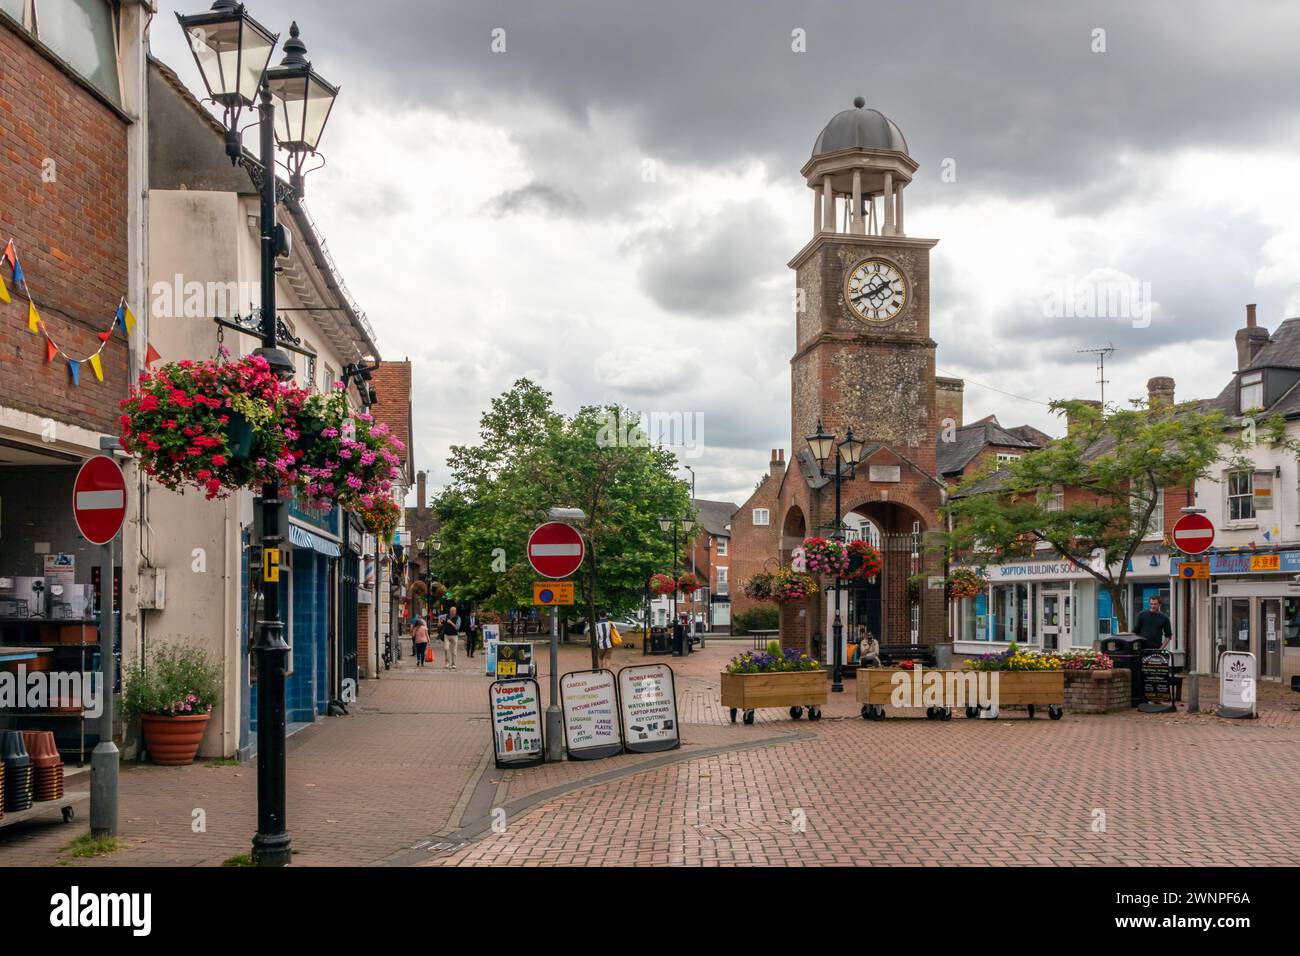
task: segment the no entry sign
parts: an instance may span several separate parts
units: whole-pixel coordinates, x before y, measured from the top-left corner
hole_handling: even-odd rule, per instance
[[[568,525],[558,522],[549,522],[535,529],[528,541],[528,559],[535,571],[542,576],[555,579],[568,577],[576,571],[581,564],[585,553],[584,544],[580,534]]]
[[[1212,546],[1214,538],[1214,528],[1212,523],[1204,514],[1186,514],[1179,518],[1172,531],[1172,541],[1177,548],[1186,554],[1193,555],[1202,554]]]
[[[90,542],[97,545],[105,545],[116,536],[122,525],[126,512],[126,487],[124,477],[118,465],[108,456],[96,456],[86,461],[80,469],[74,483],[73,498],[74,517],[81,534]]]

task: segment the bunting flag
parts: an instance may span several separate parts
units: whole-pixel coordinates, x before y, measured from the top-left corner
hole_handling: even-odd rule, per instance
[[[53,338],[41,317],[27,283],[14,241],[11,237],[6,243],[0,257],[0,262],[7,262],[11,269],[14,288],[26,297],[28,304],[28,329],[34,334],[43,334],[47,343],[47,365],[64,351]],[[134,331],[135,319],[123,295],[119,301],[112,323],[107,331],[97,333],[101,345],[94,353],[84,358],[67,357],[72,383],[79,387],[79,368],[82,363],[89,363],[98,381],[104,382],[103,368],[101,355],[117,327],[122,326],[130,349],[130,334]],[[8,304],[11,300],[9,289],[0,276],[0,302]],[[154,361],[161,357],[149,347]]]
[[[154,362],[160,360],[162,357],[154,348],[151,343],[148,343],[145,361],[145,366],[150,366]]]

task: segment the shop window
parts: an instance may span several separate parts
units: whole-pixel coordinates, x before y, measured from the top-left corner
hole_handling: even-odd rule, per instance
[[[752,518],[754,526],[765,526],[769,525],[770,515],[769,510],[764,508],[755,508],[752,512]]]
[[[1288,648],[1300,648],[1300,598],[1290,597],[1284,599],[1283,616],[1284,616],[1283,633],[1284,646]]]
[[[38,38],[71,67],[113,102],[120,103],[114,5],[104,0],[35,0],[35,31]]]
[[[1240,521],[1249,520],[1255,517],[1254,503],[1253,472],[1246,470],[1227,473],[1227,509],[1229,521]]]
[[[1264,403],[1263,371],[1258,371],[1251,373],[1243,374],[1239,381],[1239,412],[1243,414],[1249,411],[1262,408]]]

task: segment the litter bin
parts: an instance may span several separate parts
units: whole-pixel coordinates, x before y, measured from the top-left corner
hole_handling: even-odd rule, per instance
[[[689,652],[689,648],[687,630],[684,624],[678,622],[673,624],[673,648],[672,652],[673,656],[684,656]]]
[[[669,641],[668,629],[663,626],[653,626],[650,630],[649,640],[646,642],[648,646],[648,651],[650,654],[659,655],[667,654],[671,652]]]
[[[1141,659],[1145,644],[1144,639],[1139,637],[1111,636],[1101,640],[1101,650],[1111,657],[1116,669],[1124,669],[1130,672],[1131,706],[1135,707],[1145,701],[1145,694],[1141,666]]]

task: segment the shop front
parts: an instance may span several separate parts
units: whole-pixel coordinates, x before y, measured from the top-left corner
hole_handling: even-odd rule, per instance
[[[950,603],[955,654],[984,654],[1005,649],[1012,642],[1041,651],[1065,651],[1091,648],[1094,642],[1119,631],[1119,618],[1110,592],[1090,572],[1065,559],[1029,560],[976,568],[988,582],[984,592]],[[1152,550],[1134,557],[1129,567],[1123,596],[1130,623],[1151,595],[1160,597],[1165,611],[1170,612],[1170,587],[1168,555]]]
[[[1209,555],[1210,591],[1213,650],[1211,666],[1217,674],[1219,656],[1226,651],[1250,652],[1256,656],[1260,678],[1288,681],[1300,672],[1300,584],[1295,580],[1300,571],[1300,550],[1275,552],[1229,552]]]

